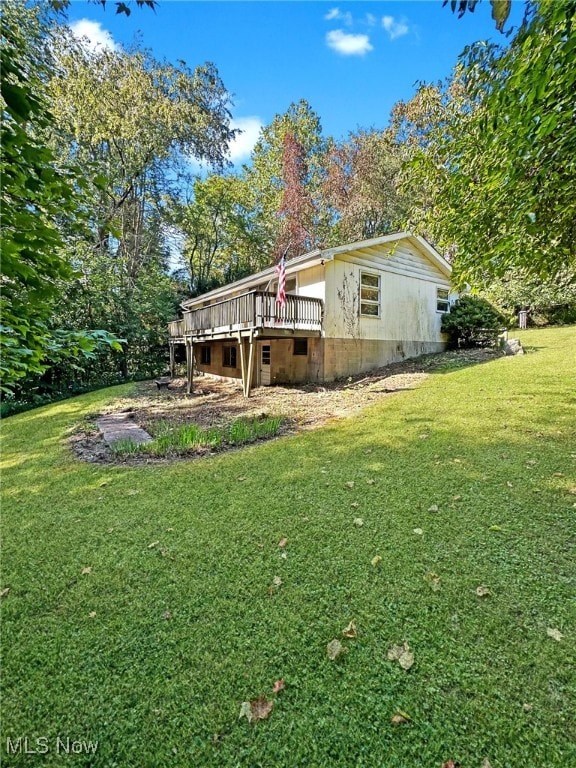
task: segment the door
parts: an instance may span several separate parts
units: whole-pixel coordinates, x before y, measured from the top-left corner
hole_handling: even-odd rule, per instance
[[[260,364],[260,386],[269,386],[271,382],[271,349],[270,345],[262,345],[261,349]]]

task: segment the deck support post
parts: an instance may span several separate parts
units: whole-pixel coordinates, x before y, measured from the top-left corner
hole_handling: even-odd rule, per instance
[[[175,378],[175,347],[174,342],[170,341],[169,343],[170,363],[170,374],[171,378]]]
[[[190,339],[186,339],[186,354],[187,376],[187,394],[191,394],[193,389],[193,369],[194,365],[193,350],[193,344]]]
[[[238,335],[238,341],[240,349],[243,394],[246,399],[250,396],[253,371],[253,334],[251,331],[248,338],[243,338],[239,332]]]
[[[249,336],[248,343],[249,347],[248,358],[247,383],[246,392],[246,397],[250,396],[251,389],[253,377],[254,367],[254,358],[255,360],[254,347],[255,347],[254,342],[253,332],[251,331]]]

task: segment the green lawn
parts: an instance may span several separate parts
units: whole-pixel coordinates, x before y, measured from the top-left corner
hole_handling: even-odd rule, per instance
[[[11,587],[2,604],[3,693],[0,750],[1,766],[116,766],[126,768],[261,766],[437,768],[450,759],[467,768],[480,768],[487,757],[492,768],[567,768],[576,764],[576,612],[575,608],[576,478],[576,328],[522,332],[530,354],[432,375],[421,388],[389,397],[355,417],[320,429],[212,458],[145,467],[106,467],[80,463],[67,451],[67,431],[127,388],[107,389],[10,418],[3,425],[3,526],[2,588]],[[277,700],[268,719],[250,723],[239,715],[242,703],[263,695]],[[389,647],[407,642],[416,660],[409,672],[386,657]],[[63,755],[65,739],[99,741],[95,754]],[[43,755],[9,754],[19,736],[29,736],[28,749],[48,746]],[[325,646],[338,638],[348,651],[331,662]],[[354,619],[359,636],[345,639],[341,632]],[[400,709],[412,718],[397,726],[390,720]],[[282,677],[285,689],[273,698],[272,685]],[[488,587],[490,595],[477,597],[478,586]]]

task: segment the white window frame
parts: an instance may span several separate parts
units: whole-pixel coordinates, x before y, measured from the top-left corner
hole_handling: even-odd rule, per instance
[[[360,271],[359,296],[359,313],[361,317],[377,319],[381,318],[381,277],[380,273],[365,271]],[[371,290],[377,291],[377,299],[362,299],[362,289],[364,288]],[[377,286],[369,285],[363,285],[363,276],[368,276],[372,278],[377,278],[378,283]],[[378,311],[377,314],[367,313],[362,311],[363,305],[376,306]]]
[[[436,311],[441,314],[445,314],[450,312],[450,292],[449,288],[437,286],[436,289]],[[441,292],[446,294],[445,298],[440,296]]]

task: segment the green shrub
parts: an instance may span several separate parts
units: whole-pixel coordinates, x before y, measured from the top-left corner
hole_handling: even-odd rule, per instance
[[[451,346],[458,347],[489,346],[494,343],[499,329],[503,326],[504,318],[486,299],[469,295],[465,295],[456,301],[449,313],[444,315],[442,319],[442,331],[449,335]]]

